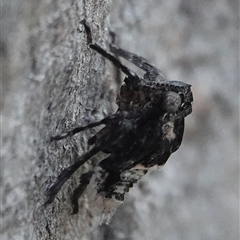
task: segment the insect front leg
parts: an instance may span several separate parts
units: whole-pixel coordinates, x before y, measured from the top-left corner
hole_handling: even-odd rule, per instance
[[[112,55],[107,52],[98,45],[93,43],[92,42],[92,35],[90,27],[87,25],[85,20],[83,20],[79,23],[83,24],[84,27],[87,35],[87,40],[88,46],[92,49],[96,51],[104,57],[106,58],[113,63],[114,67],[115,66],[128,76],[129,78],[133,78],[137,76],[136,73],[135,73],[125,66],[116,58]]]
[[[132,63],[141,69],[148,73],[153,77],[160,77],[160,79],[165,80],[160,70],[158,69],[154,66],[148,63],[146,59],[135,54],[130,52],[128,52],[112,44],[110,46],[110,50],[115,54],[123,58]]]

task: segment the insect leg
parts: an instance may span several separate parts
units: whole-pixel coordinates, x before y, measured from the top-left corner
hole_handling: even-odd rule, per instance
[[[80,178],[80,183],[76,189],[74,191],[71,200],[71,202],[73,206],[73,210],[72,214],[77,214],[79,210],[79,206],[78,201],[80,197],[83,193],[87,187],[89,183],[94,172],[93,171],[89,171],[89,172],[82,174]]]
[[[104,57],[108,59],[110,61],[118,68],[129,77],[132,78],[136,76],[137,75],[125,66],[116,58],[112,55],[108,53],[98,45],[93,43],[92,42],[92,36],[90,27],[87,25],[85,20],[83,20],[79,23],[83,24],[87,35],[87,40],[88,46],[92,49],[96,51]]]
[[[48,188],[46,192],[47,198],[45,205],[52,203],[55,197],[63,185],[72,175],[78,168],[86,162],[93,156],[98,152],[100,151],[100,149],[95,147],[88,152],[81,156],[74,164],[69,167],[64,169],[58,177],[56,183],[54,184],[49,188]]]
[[[56,136],[50,137],[50,141],[56,140],[55,141],[63,139],[67,137],[70,137],[86,129],[92,128],[100,125],[105,124],[111,119],[115,116],[109,116],[111,117],[107,117],[103,119],[102,120],[97,122],[91,123],[89,125],[82,127],[78,127],[74,129],[61,134]]]
[[[164,79],[163,75],[162,75],[161,71],[154,66],[148,63],[146,59],[137,55],[126,51],[114,45],[110,45],[110,48],[111,52],[121,57],[122,57],[128,61],[132,63],[141,69],[149,73],[151,73],[151,75],[159,76]]]

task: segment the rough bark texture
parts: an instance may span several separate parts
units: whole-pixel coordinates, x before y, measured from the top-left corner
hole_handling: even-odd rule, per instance
[[[104,60],[87,47],[86,40],[82,27],[79,23],[83,18],[87,19],[93,30],[93,38],[103,46],[107,43],[107,17],[109,13],[109,1],[39,1],[18,0],[14,1],[4,1],[2,8],[3,12],[2,23],[3,30],[2,45],[3,87],[2,120],[3,140],[2,144],[3,172],[2,199],[3,203],[2,214],[2,235],[4,239],[80,239],[89,230],[93,221],[82,198],[83,207],[80,214],[76,216],[71,215],[69,196],[78,177],[68,182],[52,205],[44,209],[42,205],[44,201],[44,191],[56,178],[60,171],[74,161],[78,155],[87,150],[86,139],[90,135],[90,131],[85,132],[71,139],[55,143],[49,143],[50,136],[79,125],[84,125],[97,119],[101,118],[109,112],[110,106],[106,100],[105,89],[109,90],[110,86],[107,85]]]
[[[108,0],[102,1],[56,1],[4,0],[2,7],[2,35],[1,39],[2,87],[1,100],[2,132],[1,213],[2,239],[51,239],[134,240],[157,239],[172,240],[239,239],[238,203],[239,199],[239,117],[238,112],[239,96],[238,67],[239,61],[238,50],[238,0],[224,1],[172,0],[168,1],[150,0],[126,1],[114,0],[111,6]],[[78,155],[87,150],[86,139],[91,133],[87,131],[73,138],[54,143],[49,143],[49,137],[64,130],[99,119],[113,111],[112,102],[116,85],[114,78],[110,75],[111,69],[101,57],[87,48],[85,36],[79,23],[82,18],[86,18],[92,27],[94,40],[105,48],[108,41],[109,13],[111,17],[110,28],[118,34],[121,47],[141,55],[160,68],[169,79],[175,79],[192,84],[194,96],[193,114],[187,118],[184,141],[180,149],[170,159],[164,168],[147,175],[144,179],[130,194],[125,204],[119,208],[110,225],[98,227],[97,222],[100,216],[89,208],[86,195],[80,199],[81,210],[78,215],[72,216],[69,196],[77,182],[81,169],[66,184],[52,205],[45,209],[41,207],[44,199],[44,189],[52,183],[60,171],[74,161]],[[86,163],[85,168],[92,166]]]

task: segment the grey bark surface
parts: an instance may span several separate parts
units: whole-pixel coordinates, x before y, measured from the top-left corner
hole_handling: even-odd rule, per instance
[[[1,95],[1,170],[1,239],[42,239],[143,240],[147,239],[156,240],[201,240],[205,239],[232,240],[239,239],[239,118],[238,33],[238,1],[212,1],[182,0],[178,1],[140,0],[113,0],[111,9],[109,0],[101,1],[54,1],[6,0],[2,2],[1,37],[2,88]],[[102,57],[87,48],[85,35],[79,23],[83,18],[87,19],[92,28],[94,41],[107,49],[109,27],[118,35],[120,47],[143,56],[160,69],[168,79],[180,80],[192,84],[194,97],[193,112],[187,119],[183,144],[162,169],[154,171],[146,176],[129,194],[124,205],[118,209],[110,225],[97,227],[102,209],[96,214],[88,201],[88,195],[84,195],[80,200],[80,214],[71,215],[70,194],[76,185],[81,172],[92,166],[88,162],[63,187],[54,203],[45,209],[41,207],[44,200],[44,191],[56,178],[63,168],[73,163],[76,158],[88,149],[86,141],[91,134],[89,130],[74,137],[55,143],[49,143],[49,137],[68,129],[100,119],[113,111],[112,103],[117,84],[111,73],[112,69]],[[97,162],[98,155],[92,162]]]
[[[1,112],[2,122],[2,148],[1,221],[2,239],[82,239],[94,223],[91,212],[87,208],[84,197],[81,202],[82,210],[79,215],[72,216],[69,196],[77,182],[81,171],[65,185],[55,202],[46,208],[41,207],[44,202],[44,192],[49,185],[55,181],[57,176],[63,168],[68,166],[87,149],[86,139],[91,133],[87,131],[71,139],[55,143],[48,142],[51,136],[80,125],[84,125],[102,118],[110,112],[111,108],[108,97],[105,93],[105,88],[109,92],[108,79],[103,58],[92,51],[87,47],[86,38],[82,27],[79,23],[83,18],[87,19],[92,28],[93,38],[103,46],[107,43],[107,17],[109,13],[109,1],[41,1],[18,0],[14,1],[4,1],[2,8],[2,23],[1,54],[3,83]]]

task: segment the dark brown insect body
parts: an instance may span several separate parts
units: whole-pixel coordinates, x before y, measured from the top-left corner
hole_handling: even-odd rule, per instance
[[[77,160],[75,164],[63,170],[59,176],[55,184],[50,187],[47,192],[48,199],[45,203],[51,203],[62,186],[73,173],[84,163],[91,157],[100,151],[111,154],[107,158],[103,159],[99,164],[96,171],[91,171],[82,175],[79,187],[73,192],[72,202],[74,206],[74,213],[78,212],[78,199],[85,189],[93,175],[97,175],[96,180],[96,186],[97,192],[105,198],[122,202],[125,195],[133,185],[152,167],[164,165],[170,155],[178,149],[182,140],[184,129],[184,118],[191,113],[193,99],[190,85],[177,81],[169,81],[165,80],[160,71],[150,64],[144,59],[134,54],[125,51],[112,45],[110,50],[117,56],[122,57],[131,62],[146,72],[142,78],[125,67],[120,61],[97,45],[92,43],[92,38],[90,29],[86,23],[82,20],[87,36],[89,47],[102,55],[109,60],[126,75],[126,77],[117,97],[117,103],[119,107],[115,114],[96,123],[93,123],[85,127],[80,127],[52,138],[52,140],[59,140],[77,133],[85,129],[94,127],[103,124],[106,126],[89,140],[90,145],[95,145],[92,149]]]

